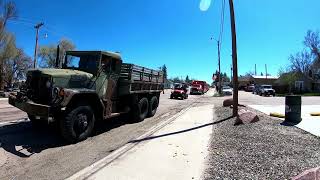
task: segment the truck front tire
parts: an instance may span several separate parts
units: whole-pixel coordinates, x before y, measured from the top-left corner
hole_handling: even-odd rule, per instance
[[[148,117],[153,117],[155,114],[157,110],[159,102],[157,97],[155,96],[154,96],[150,99],[149,104]]]
[[[65,119],[62,119],[60,123],[61,133],[64,138],[71,143],[79,142],[80,141],[84,140],[92,133],[94,126],[95,120],[95,116],[93,111],[91,107],[89,106],[79,106],[75,108],[70,110],[66,115]]]

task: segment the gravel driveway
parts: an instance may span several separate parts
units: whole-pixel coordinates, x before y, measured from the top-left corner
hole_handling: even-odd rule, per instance
[[[281,121],[277,119],[266,116],[261,113],[257,112],[260,118],[259,122],[247,125],[233,126],[234,118],[226,120],[214,126],[210,145],[207,166],[206,170],[204,174],[204,179],[287,179],[298,174],[307,169],[320,166],[320,142],[318,138],[295,127],[288,127],[280,125]],[[215,111],[219,121],[228,117],[232,114],[231,108],[216,107]]]

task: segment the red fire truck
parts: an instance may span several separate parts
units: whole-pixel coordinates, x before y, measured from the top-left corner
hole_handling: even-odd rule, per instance
[[[209,89],[209,87],[207,83],[205,82],[207,81],[200,81],[196,80],[198,81],[193,81],[191,85],[190,95],[191,93],[191,95],[196,94],[202,94],[206,93]]]

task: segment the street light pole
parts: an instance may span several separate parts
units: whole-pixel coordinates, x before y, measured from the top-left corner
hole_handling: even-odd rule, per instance
[[[44,25],[44,23],[40,23],[35,26],[34,27],[36,30],[36,39],[35,46],[34,57],[34,61],[33,68],[36,68],[37,60],[37,54],[38,42],[38,38],[39,28]]]
[[[231,27],[232,39],[232,55],[233,73],[233,91],[234,89],[233,96],[233,115],[234,117],[238,115],[238,77],[237,58],[237,52],[236,33],[235,20],[234,11],[233,0],[229,0],[230,12]]]
[[[214,37],[211,37],[211,40],[215,40],[217,42],[218,54],[218,74],[219,72],[218,77],[218,83],[219,81],[218,87],[218,91],[220,95],[221,93],[221,68],[220,53],[220,41],[215,39]]]

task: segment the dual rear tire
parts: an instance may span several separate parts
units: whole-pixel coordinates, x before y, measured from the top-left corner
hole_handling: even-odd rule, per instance
[[[149,101],[148,98],[144,97],[139,100],[134,106],[132,109],[132,113],[133,117],[132,117],[134,122],[140,122],[144,120],[145,118],[154,116],[157,110],[159,102],[157,97],[155,96],[151,97]]]

